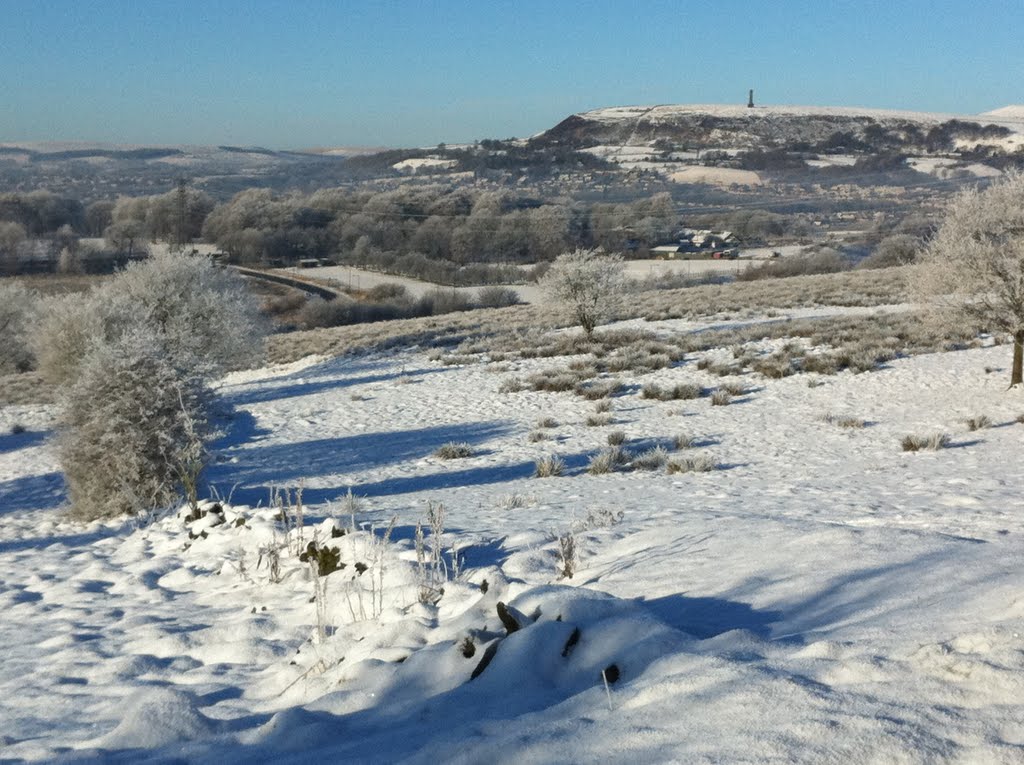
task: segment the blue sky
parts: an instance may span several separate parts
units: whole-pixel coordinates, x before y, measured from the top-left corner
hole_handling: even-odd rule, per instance
[[[605,105],[743,102],[753,86],[759,103],[833,105],[972,113],[1024,101],[1023,0],[850,2],[765,0],[538,2],[432,1],[206,0],[199,2],[160,0],[0,0],[0,140],[89,140],[128,143],[256,144],[276,148],[357,145],[411,146],[533,134],[576,112]]]

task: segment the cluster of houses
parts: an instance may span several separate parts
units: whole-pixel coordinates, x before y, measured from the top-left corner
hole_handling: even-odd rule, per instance
[[[653,247],[649,250],[653,257],[663,259],[734,259],[739,256],[738,241],[735,235],[730,231],[717,232],[710,230],[684,229],[677,234],[677,242]]]

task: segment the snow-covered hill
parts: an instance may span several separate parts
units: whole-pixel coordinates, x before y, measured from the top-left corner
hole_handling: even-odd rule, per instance
[[[1007,107],[980,115],[958,115],[847,107],[770,105],[750,108],[740,104],[721,105],[658,105],[603,108],[575,114],[533,140],[585,148],[596,146],[674,146],[678,148],[832,150],[839,148],[867,151],[898,150],[909,152],[941,153],[984,145],[1009,152],[1024,144],[1024,111],[1019,107]]]
[[[222,511],[192,520],[71,525],[61,518],[62,489],[50,437],[49,407],[9,407],[0,412],[0,720],[0,760],[308,762],[1020,762],[1024,748],[1024,531],[1021,392],[1005,390],[1006,345],[893,360],[874,373],[739,378],[748,391],[719,407],[706,398],[663,402],[641,396],[642,384],[723,384],[704,364],[733,360],[729,347],[690,355],[683,363],[648,373],[623,372],[606,421],[588,400],[570,393],[509,392],[505,381],[573,360],[543,358],[455,366],[424,350],[305,361],[230,376],[219,391],[236,410],[209,476],[224,498]],[[591,475],[584,467],[617,430],[635,453],[687,433],[691,445],[670,455],[676,461],[703,455],[718,468],[708,472],[622,471]],[[286,526],[268,503],[269,487],[302,487],[304,515]],[[296,554],[311,543],[336,548],[344,568],[319,579]],[[901,452],[905,434],[951,433],[951,447],[932,452]],[[427,513],[445,506],[440,537],[428,531],[418,555],[415,526]],[[561,477],[532,478],[536,459],[555,454],[567,465]],[[650,324],[666,340],[722,321]],[[446,460],[434,453],[448,441],[467,443],[471,456]],[[564,579],[567,538],[575,544],[575,575]],[[497,612],[499,600],[522,629],[512,634]],[[970,431],[964,419],[982,415],[992,426]],[[787,311],[746,320],[783,323]]]

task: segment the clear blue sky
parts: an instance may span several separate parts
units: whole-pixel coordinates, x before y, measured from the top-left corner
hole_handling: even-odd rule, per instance
[[[0,140],[88,140],[130,143],[258,144],[274,148],[355,145],[410,146],[531,135],[575,112],[607,105],[742,102],[753,86],[759,103],[836,105],[972,113],[1024,101],[1024,0],[894,0],[828,1],[746,0],[562,2],[459,0],[278,1],[62,0],[0,0]]]

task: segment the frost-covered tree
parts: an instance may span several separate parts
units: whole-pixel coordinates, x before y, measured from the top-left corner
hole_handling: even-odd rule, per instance
[[[71,501],[73,518],[85,520],[139,513],[167,506],[201,466],[202,441],[205,436],[209,394],[200,376],[183,374],[162,347],[161,338],[148,329],[133,330],[112,342],[93,345],[81,363],[76,379],[62,391],[60,398],[60,431],[58,451]]]
[[[1024,201],[1024,174],[1014,171],[985,189],[968,189],[957,196],[950,205],[945,219],[935,236],[919,256],[912,282],[916,296],[930,307],[932,316],[946,324],[970,325],[980,330],[1004,333],[1012,337],[1014,349],[1010,386],[1024,383]]]
[[[9,221],[0,221],[0,273],[13,274],[17,272],[17,248],[26,238],[26,229],[18,223]]]
[[[578,249],[557,257],[541,281],[541,287],[549,298],[563,306],[590,337],[601,319],[609,313],[617,300],[623,287],[623,275],[624,265],[621,256],[606,254],[598,250]]]
[[[0,374],[11,374],[24,371],[32,367],[33,354],[30,348],[29,339],[40,297],[34,292],[16,283],[0,284]]]

